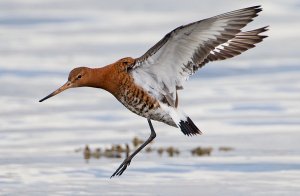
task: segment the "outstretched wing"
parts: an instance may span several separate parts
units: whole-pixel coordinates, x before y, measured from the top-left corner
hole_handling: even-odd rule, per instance
[[[260,6],[252,7],[241,9],[223,14],[210,18],[191,23],[187,25],[178,27],[169,33],[161,40],[151,48],[142,56],[136,59],[135,63],[128,68],[134,79],[136,84],[140,85],[157,99],[170,105],[175,106],[176,102],[176,90],[183,88],[183,82],[200,67],[209,61],[225,59],[236,55],[250,48],[254,44],[247,39],[240,44],[240,40],[244,38],[246,34],[255,34],[255,31],[262,31],[262,29],[241,33],[240,29],[244,27],[256,17],[258,12],[262,10]]]
[[[210,52],[207,56],[203,61],[203,62],[198,65],[197,68],[198,69],[202,67],[207,63],[211,61],[225,60],[226,59],[231,58],[240,54],[245,51],[254,47],[256,46],[254,45],[260,42],[265,38],[268,36],[262,35],[259,34],[262,33],[268,30],[268,26],[249,31],[243,32],[241,32],[235,35],[235,37],[229,40],[225,43],[220,45]]]

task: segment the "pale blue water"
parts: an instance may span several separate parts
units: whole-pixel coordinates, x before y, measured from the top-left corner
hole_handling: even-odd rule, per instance
[[[296,0],[264,2],[254,1],[249,2],[189,1],[180,2],[166,1],[106,1],[34,1],[2,0],[0,4],[0,140],[0,195],[200,195],[287,195],[294,195],[300,191],[300,62],[298,43],[300,33],[299,16],[299,4]],[[257,47],[234,59],[205,65],[187,84],[184,90],[180,92],[180,105],[204,133],[201,137],[185,137],[179,130],[160,123],[154,123],[157,135],[153,148],[175,146],[181,150],[181,154],[176,157],[158,156],[154,154],[141,153],[132,162],[128,169],[121,178],[108,179],[123,159],[92,159],[87,164],[80,152],[75,154],[75,150],[89,144],[92,148],[129,143],[135,135],[147,139],[149,132],[146,120],[129,112],[109,94],[101,90],[84,88],[69,90],[43,103],[38,103],[39,99],[47,95],[65,82],[69,71],[76,66],[103,66],[126,56],[140,56],[170,30],[180,25],[232,10],[262,3],[264,10],[249,28],[254,28],[270,24],[269,37]],[[208,157],[191,157],[189,150],[198,146],[213,147],[212,155]],[[220,153],[217,149],[221,146],[234,147],[233,151]]]

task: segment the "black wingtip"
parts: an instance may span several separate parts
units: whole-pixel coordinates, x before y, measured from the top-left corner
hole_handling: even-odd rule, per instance
[[[255,5],[257,6],[252,6],[244,9],[254,9],[258,12],[262,11],[262,6],[260,5]]]
[[[270,27],[268,24],[267,26],[265,26],[261,28],[262,30],[262,32],[268,31]]]
[[[196,135],[198,134],[202,134],[202,133],[189,117],[187,117],[187,118],[184,122],[182,119],[179,123],[179,127],[184,134],[190,136]]]
[[[249,7],[249,9],[253,9],[255,12],[254,17],[257,17],[258,16],[258,12],[259,13],[263,10],[261,6],[262,5],[258,5],[258,6]]]
[[[269,25],[267,26],[265,26],[255,30],[259,32],[256,34],[260,37],[261,41],[269,36],[267,35],[261,35],[261,33],[263,33],[269,30]]]
[[[269,27],[271,27],[269,25],[261,28],[262,30],[261,34],[262,33],[268,31],[269,31]],[[267,35],[260,35],[262,38],[263,39],[267,38],[269,36]]]
[[[261,5],[258,5],[254,6],[250,6],[252,7],[243,8],[235,11],[246,11],[244,12],[248,11],[252,11],[250,12],[254,11],[253,16],[254,17],[258,16],[258,13],[262,11],[263,9]]]

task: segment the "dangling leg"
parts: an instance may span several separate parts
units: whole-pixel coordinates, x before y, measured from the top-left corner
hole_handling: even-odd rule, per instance
[[[123,175],[121,174],[126,170],[127,166],[129,166],[132,159],[132,158],[146,146],[156,137],[156,135],[155,131],[153,127],[150,119],[147,119],[151,130],[151,133],[148,139],[137,149],[129,156],[127,157],[119,167],[113,174],[111,177]]]

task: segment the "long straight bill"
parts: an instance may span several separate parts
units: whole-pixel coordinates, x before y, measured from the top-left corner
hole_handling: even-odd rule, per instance
[[[47,96],[40,100],[39,101],[39,102],[43,102],[45,100],[58,94],[67,89],[72,87],[71,82],[67,81],[69,82],[67,82],[62,86],[58,89],[53,92]]]

